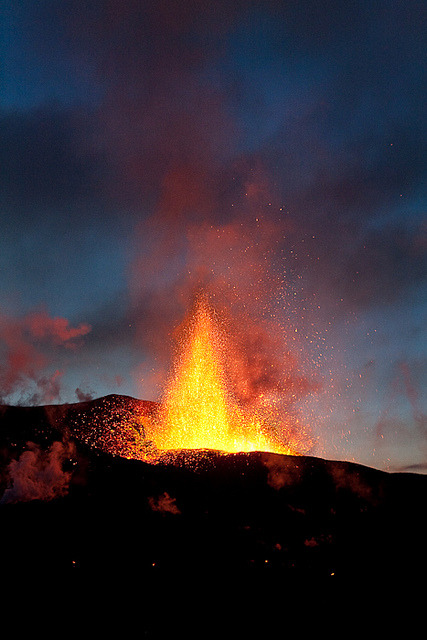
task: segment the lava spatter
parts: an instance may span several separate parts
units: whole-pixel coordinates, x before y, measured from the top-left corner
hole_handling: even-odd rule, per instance
[[[227,353],[227,336],[217,320],[215,313],[204,297],[201,297],[191,320],[172,374],[166,389],[151,437],[159,451],[183,449],[214,449],[230,453],[256,451],[264,451],[289,454],[305,453],[312,443],[304,430],[286,429],[285,423],[281,424],[281,439],[267,416],[268,412],[260,413],[255,410],[243,409],[232,396],[226,376],[225,360]]]

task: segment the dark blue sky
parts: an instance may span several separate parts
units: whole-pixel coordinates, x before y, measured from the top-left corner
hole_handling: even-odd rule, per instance
[[[0,378],[3,403],[66,402],[116,392],[157,400],[171,361],[173,328],[183,320],[196,291],[203,287],[220,310],[226,309],[252,393],[282,394],[284,407],[309,423],[318,442],[314,454],[351,459],[382,468],[427,469],[426,385],[426,248],[425,7],[419,1],[222,1],[25,1],[2,2],[1,30],[0,159],[1,232],[0,237]]]

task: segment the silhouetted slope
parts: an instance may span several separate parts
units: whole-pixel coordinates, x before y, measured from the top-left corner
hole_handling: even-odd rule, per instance
[[[47,502],[39,500],[0,505],[0,526],[3,552],[0,562],[2,572],[51,570],[68,573],[76,570],[89,575],[116,572],[148,577],[216,573],[231,575],[258,574],[262,577],[323,576],[423,576],[425,569],[425,506],[427,477],[413,474],[390,474],[352,463],[329,461],[309,456],[286,456],[264,453],[223,454],[213,451],[179,452],[155,465],[111,455],[80,438],[75,424],[76,414],[86,427],[90,416],[105,414],[105,425],[109,424],[108,409],[125,411],[132,401],[142,411],[154,410],[156,406],[131,399],[116,396],[87,403],[39,408],[3,407],[0,417],[3,492],[7,481],[7,463],[18,458],[29,439],[46,451],[54,441],[62,438],[73,444],[63,462],[64,471],[70,474],[67,494]]]
[[[154,415],[159,405],[155,402],[139,400],[128,396],[113,394],[93,400],[79,403],[33,407],[0,406],[0,450],[5,448],[17,452],[23,448],[28,440],[44,445],[57,439],[74,438],[100,450],[123,456],[130,455],[133,451],[136,438],[143,437],[143,420]]]

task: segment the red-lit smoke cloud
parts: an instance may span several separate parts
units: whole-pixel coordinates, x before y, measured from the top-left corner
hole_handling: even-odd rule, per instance
[[[197,206],[193,202],[195,190],[190,188],[186,199],[188,183],[174,179],[179,206],[174,208],[174,216],[164,209],[165,201],[171,205],[175,200],[169,183],[167,199],[161,198],[152,217],[140,226],[141,236],[145,233],[145,248],[133,263],[131,290],[135,307],[142,310],[136,322],[139,345],[155,354],[157,367],[167,366],[175,329],[190,310],[197,295],[202,291],[207,295],[224,323],[230,338],[230,348],[227,354],[227,366],[233,393],[242,402],[252,404],[269,395],[280,398],[288,412],[293,404],[318,388],[308,371],[303,369],[295,353],[294,335],[285,324],[293,291],[288,290],[280,258],[279,244],[287,230],[287,222],[280,215],[274,193],[265,177],[239,175],[240,188],[233,190],[233,199],[226,200],[220,192],[214,199],[212,192],[206,202],[199,201],[203,188],[197,191]],[[265,216],[265,210],[274,206],[277,212]],[[227,208],[227,215],[222,216],[221,201]],[[196,214],[198,205],[202,213],[199,218]]]
[[[37,340],[48,340],[57,345],[61,345],[72,349],[76,347],[76,339],[86,335],[90,330],[90,326],[85,323],[80,323],[77,327],[73,328],[69,325],[69,321],[65,318],[59,317],[50,317],[46,311],[40,311],[29,314],[24,320],[22,324],[23,328],[27,330],[30,336]]]
[[[32,312],[23,317],[12,317],[0,312],[0,352],[2,357],[0,367],[0,398],[4,400],[14,392],[22,392],[29,380],[36,384],[36,390],[32,396],[26,399],[29,404],[47,403],[57,399],[60,394],[60,383],[63,372],[59,370],[50,373],[46,370],[52,362],[54,349],[61,347],[73,350],[77,348],[80,339],[86,335],[92,329],[88,324],[82,323],[75,327],[71,327],[67,319],[60,317],[52,317],[44,310]]]
[[[242,89],[236,76],[219,73],[227,45],[227,36],[246,15],[247,3],[219,1],[210,5],[197,0],[189,2],[126,2],[108,2],[101,21],[93,15],[76,11],[67,18],[74,43],[79,43],[79,55],[89,55],[106,90],[98,114],[104,148],[110,153],[115,177],[108,185],[110,199],[122,205],[125,193],[127,207],[137,214],[129,281],[133,324],[141,352],[162,379],[170,363],[173,330],[183,320],[199,290],[205,291],[218,311],[228,317],[229,330],[236,345],[232,375],[236,394],[248,403],[261,393],[285,391],[301,395],[313,388],[292,352],[294,338],[286,332],[281,311],[288,303],[280,251],[290,224],[282,214],[280,197],[260,154],[242,153],[243,127],[232,111],[230,99]],[[93,50],[93,36],[97,44]]]

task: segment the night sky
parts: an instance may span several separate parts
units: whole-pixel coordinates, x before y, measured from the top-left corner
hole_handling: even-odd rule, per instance
[[[261,394],[283,404],[283,409],[309,426],[315,440],[313,455],[358,461],[381,469],[427,472],[426,271],[425,172],[426,168],[425,71],[426,18],[423,3],[412,0],[319,1],[81,0],[6,0],[1,4],[0,181],[0,401],[9,404],[41,404],[79,401],[112,393],[159,400],[172,357],[175,332],[201,289],[226,321],[236,348],[234,391],[242,402],[256,403]]]

